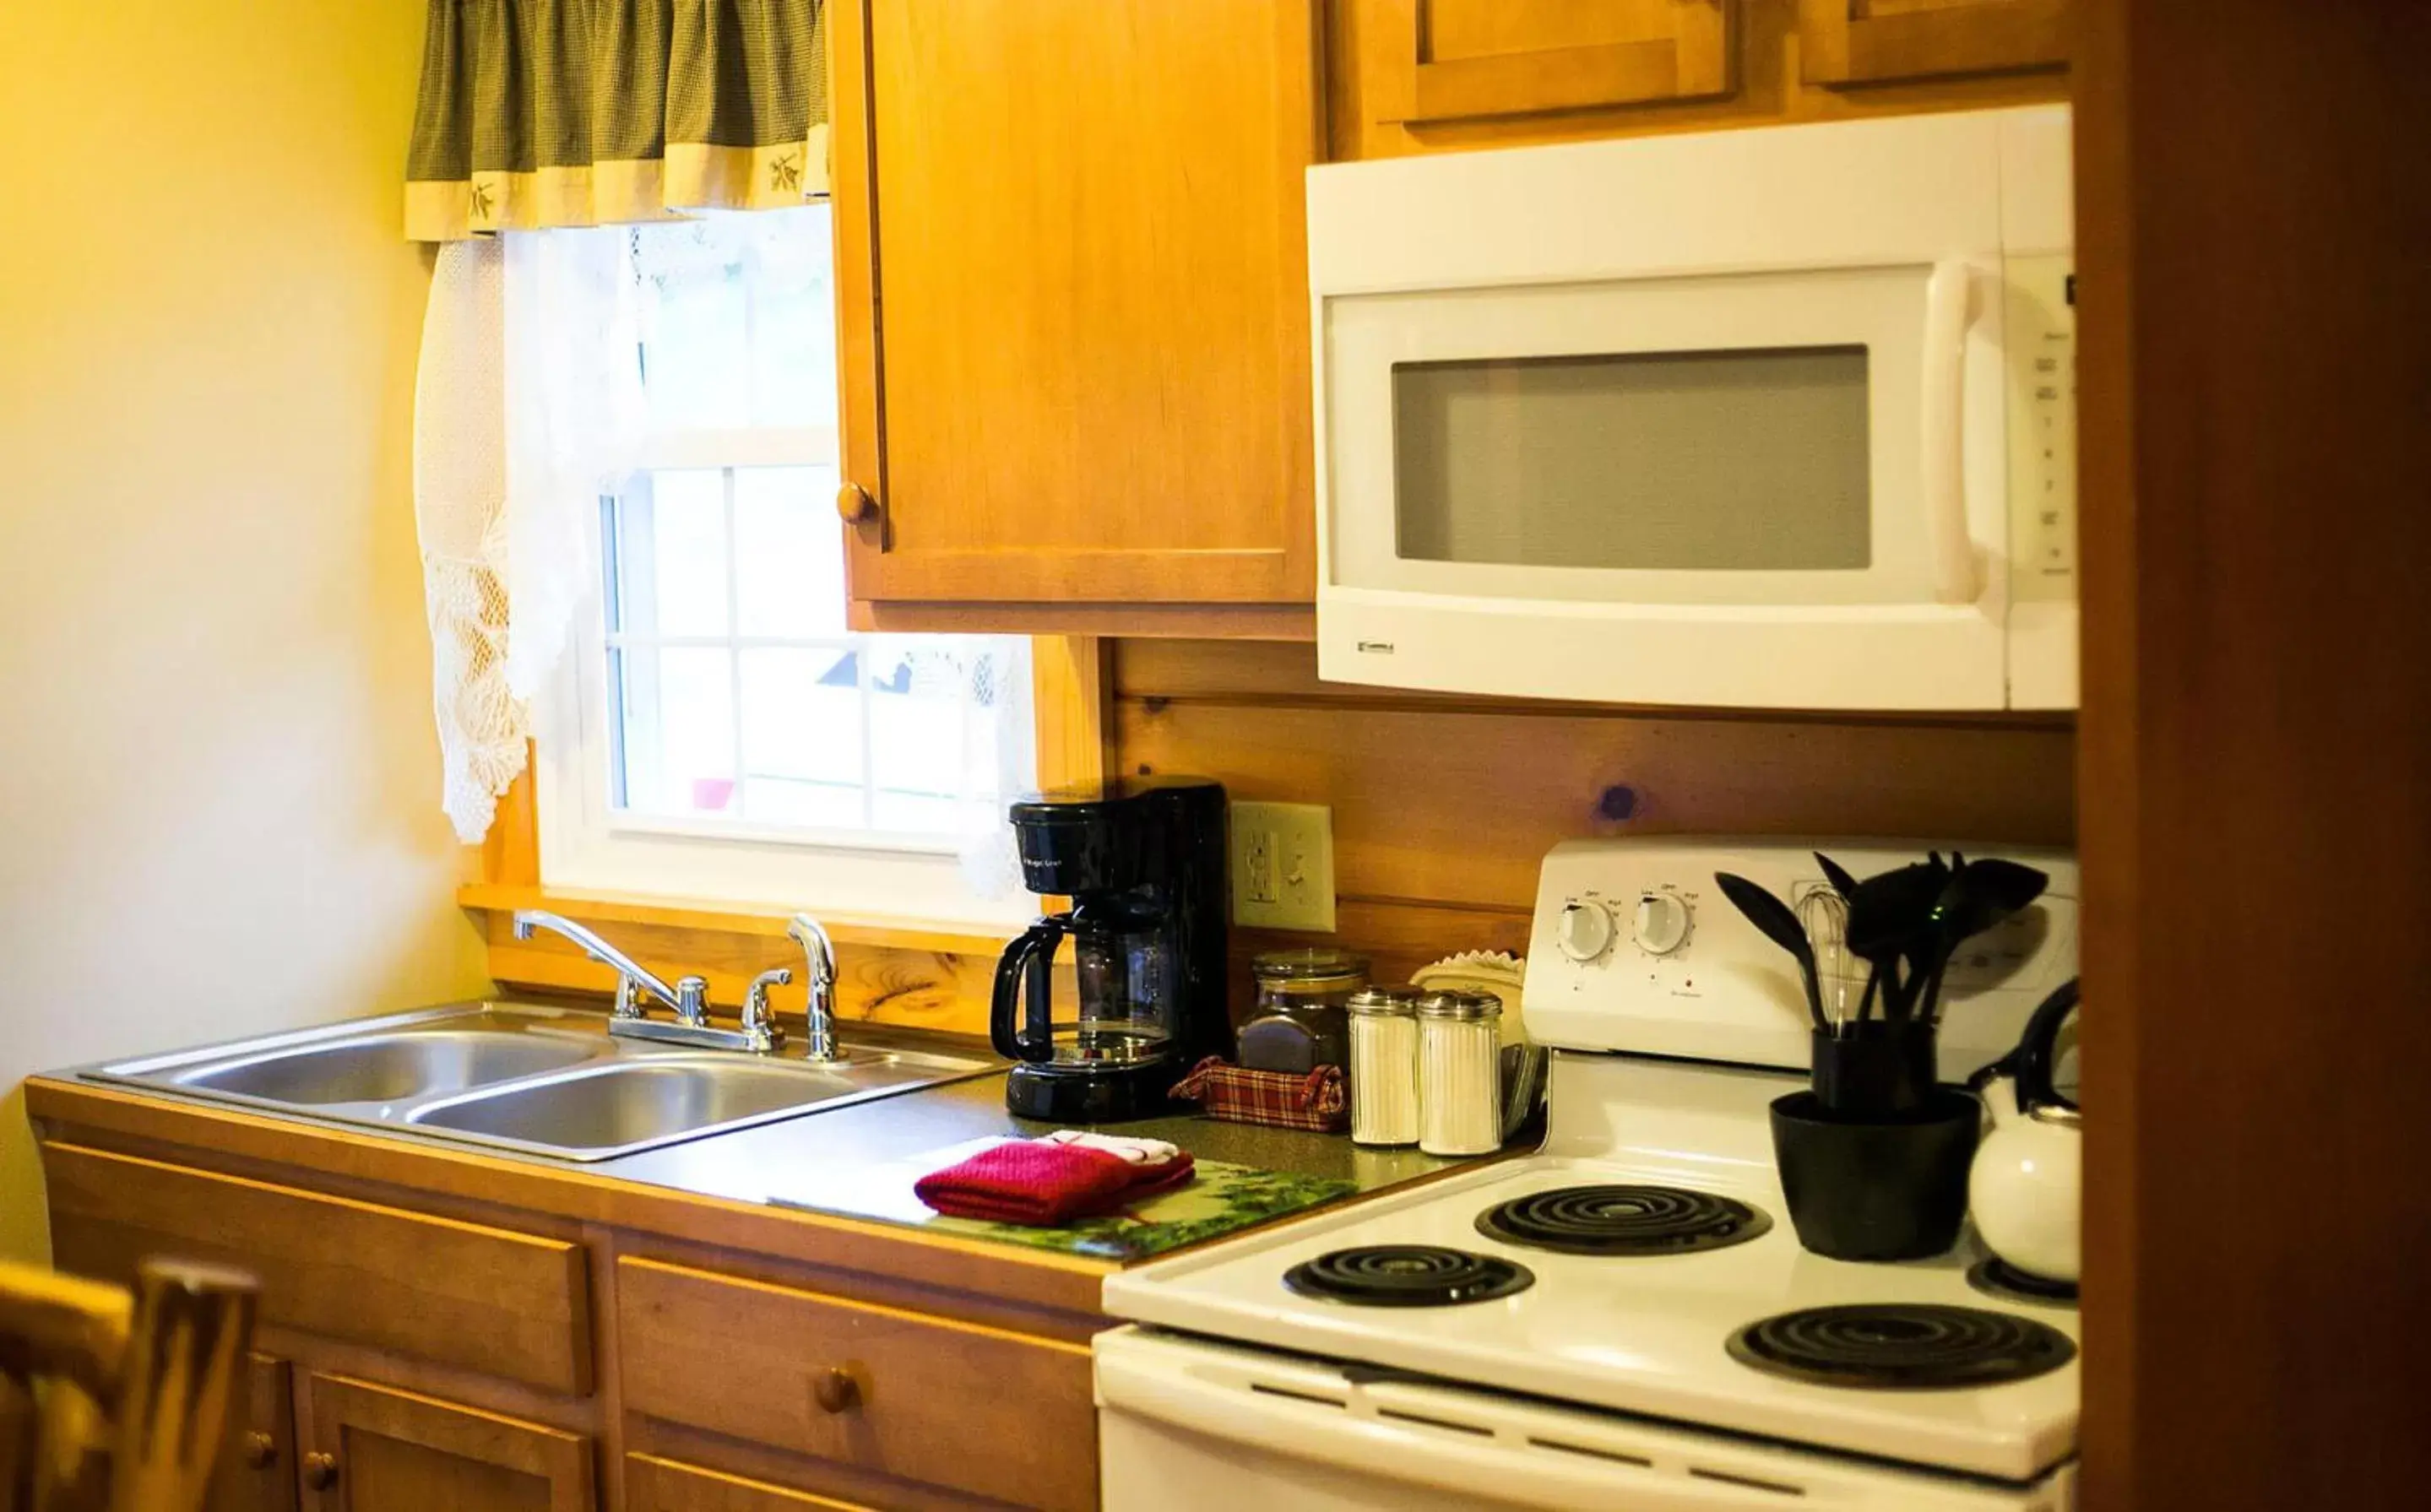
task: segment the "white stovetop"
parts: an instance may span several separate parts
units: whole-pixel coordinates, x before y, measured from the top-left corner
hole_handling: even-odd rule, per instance
[[[1113,1315],[1223,1338],[1424,1372],[1436,1377],[2016,1481],[2028,1480],[2074,1454],[2079,1387],[2076,1363],[2019,1384],[1954,1390],[1871,1390],[1805,1384],[1760,1372],[1730,1357],[1724,1341],[1743,1324],[1793,1308],[1869,1302],[1931,1303],[2019,1312],[2077,1336],[2074,1308],[1996,1300],[1974,1289],[1964,1277],[1973,1248],[1931,1261],[1886,1266],[1828,1260],[1800,1247],[1772,1165],[1765,1105],[1801,1080],[1769,1072],[1601,1055],[1556,1055],[1556,1135],[1543,1155],[1494,1166],[1111,1276],[1103,1302]],[[1630,1182],[1673,1185],[1736,1198],[1772,1217],[1772,1228],[1752,1242],[1689,1254],[1654,1257],[1584,1257],[1505,1244],[1477,1231],[1476,1215],[1507,1198],[1566,1185]],[[1450,1307],[1379,1308],[1303,1297],[1283,1287],[1285,1270],[1333,1249],[1381,1243],[1440,1244],[1509,1259],[1534,1272],[1534,1285],[1510,1297]]]

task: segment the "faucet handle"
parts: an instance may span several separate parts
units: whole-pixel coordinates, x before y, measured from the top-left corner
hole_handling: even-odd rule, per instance
[[[707,1023],[707,1007],[706,995],[708,984],[704,977],[696,974],[683,976],[675,984],[677,995],[674,1005],[679,1022],[696,1026]]]
[[[781,1047],[784,1039],[783,1030],[776,1024],[768,999],[768,989],[771,985],[788,985],[794,977],[790,968],[779,967],[761,972],[748,986],[741,1014],[741,1030],[749,1041],[749,1048],[758,1053],[768,1053]]]

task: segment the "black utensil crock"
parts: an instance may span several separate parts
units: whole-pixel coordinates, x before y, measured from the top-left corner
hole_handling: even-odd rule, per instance
[[[1980,1134],[1981,1107],[1974,1098],[1956,1089],[1935,1088],[1915,1113],[1905,1118],[1853,1120],[1830,1112],[1812,1090],[1788,1094],[1770,1104],[1770,1118],[1779,1172],[1794,1226],[1803,1248],[1819,1254],[1846,1260],[1892,1261],[1940,1254],[1955,1243],[1966,1214],[1969,1169]]]
[[[1871,1020],[1843,1024],[1839,1034],[1815,1033],[1812,1038],[1812,1088],[1824,1111],[1852,1120],[1905,1119],[1922,1111],[1936,1087],[1936,1033],[1934,1025],[1922,1022]]]

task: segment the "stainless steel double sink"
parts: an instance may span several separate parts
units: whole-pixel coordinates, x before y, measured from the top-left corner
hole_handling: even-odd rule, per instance
[[[830,1065],[734,1052],[671,1048],[610,1037],[604,1014],[506,1003],[471,1003],[112,1063],[82,1072],[92,1079],[575,1161],[594,1161],[986,1073],[999,1064],[987,1058],[851,1045],[845,1060]]]

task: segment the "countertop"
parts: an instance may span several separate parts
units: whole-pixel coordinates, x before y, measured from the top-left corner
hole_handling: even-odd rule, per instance
[[[114,1128],[122,1133],[389,1181],[444,1195],[463,1195],[583,1219],[688,1232],[699,1226],[678,1216],[704,1202],[749,1209],[737,1247],[793,1245],[784,1229],[829,1220],[920,1244],[982,1245],[1013,1260],[1099,1271],[1127,1261],[1113,1253],[1053,1254],[941,1220],[914,1195],[914,1183],[997,1138],[1036,1138],[1056,1125],[1016,1119],[1004,1109],[1004,1070],[595,1162],[568,1162],[543,1155],[435,1138],[399,1124],[371,1124],[313,1117],[309,1110],[229,1102],[176,1088],[92,1080],[77,1067],[30,1080],[29,1106],[38,1118]],[[1189,1115],[1098,1126],[1108,1132],[1169,1140],[1206,1162],[1347,1181],[1355,1198],[1474,1163],[1429,1156],[1414,1149],[1366,1150],[1339,1136],[1232,1123]],[[855,1043],[987,1055],[984,1045],[914,1031],[851,1024],[847,1035]],[[375,1019],[303,1031],[313,1036],[387,1022]],[[234,1053],[257,1042],[210,1048]],[[144,1104],[171,1117],[143,1113]]]
[[[935,1217],[911,1190],[918,1177],[959,1157],[958,1147],[991,1137],[1034,1138],[1057,1125],[1015,1119],[1004,1107],[1004,1072],[999,1072],[591,1164],[590,1172],[709,1197],[760,1204],[781,1198],[785,1205],[840,1216],[917,1226]],[[1192,1116],[1098,1125],[1098,1131],[1171,1141],[1199,1159],[1350,1180],[1363,1195],[1471,1163],[1425,1155],[1416,1150],[1355,1147],[1347,1137],[1227,1122]]]

